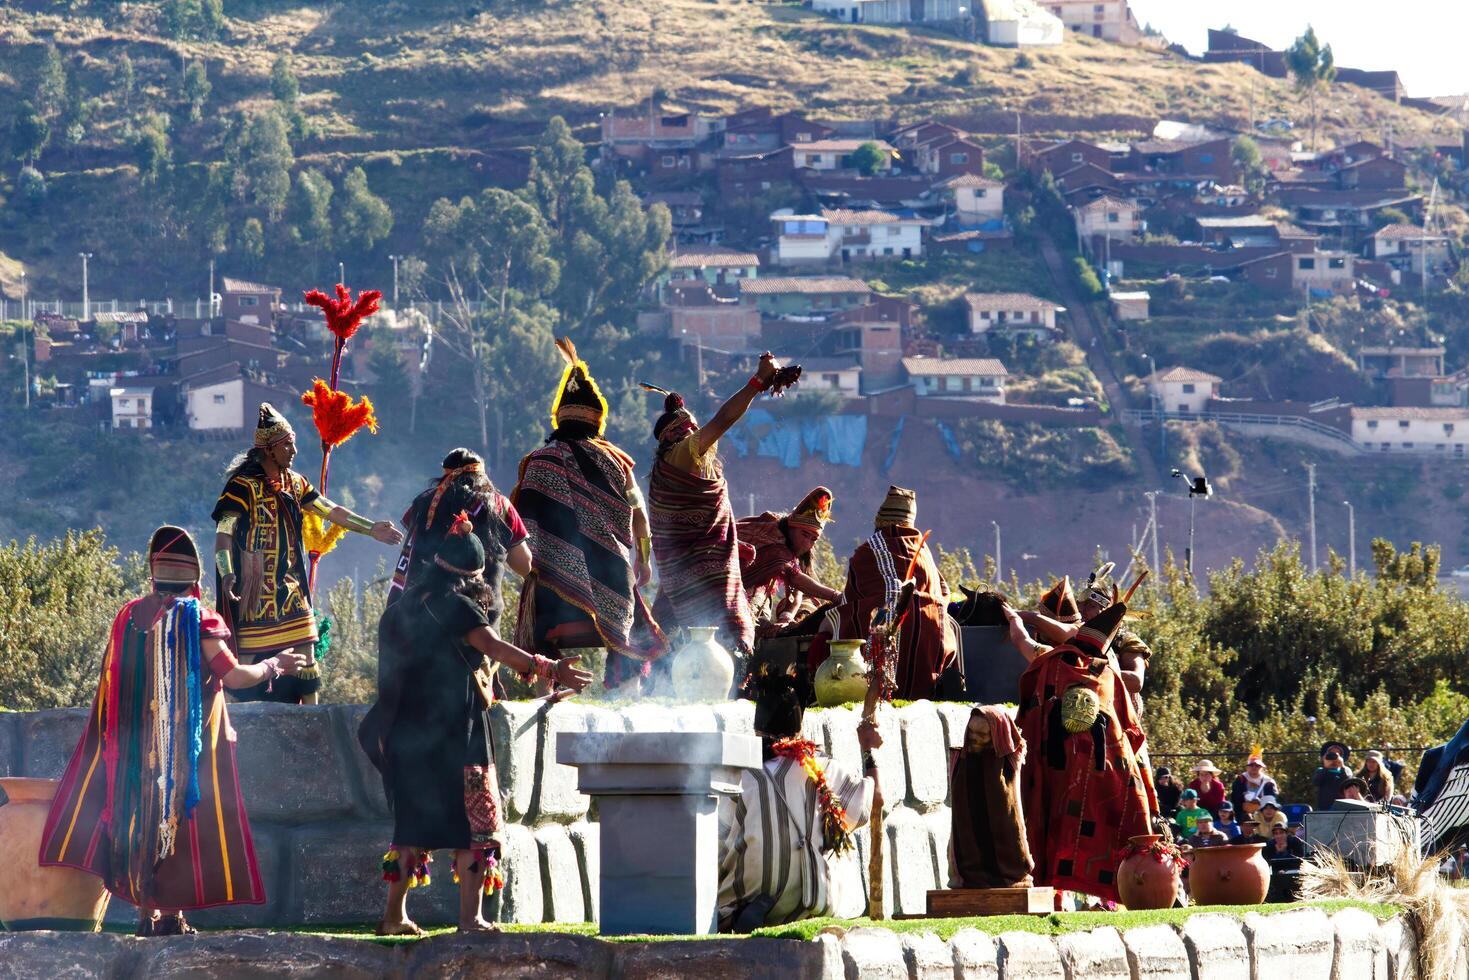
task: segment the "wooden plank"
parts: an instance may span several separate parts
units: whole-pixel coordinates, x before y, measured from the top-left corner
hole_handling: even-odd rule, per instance
[[[927,892],[926,917],[939,918],[1016,914],[1049,914],[1054,911],[1054,889],[1050,887],[1018,887],[987,889],[949,889],[931,890]]]

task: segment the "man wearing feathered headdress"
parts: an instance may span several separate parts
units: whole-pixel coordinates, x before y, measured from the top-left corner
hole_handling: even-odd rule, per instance
[[[566,364],[551,412],[554,427],[544,446],[524,457],[512,501],[528,531],[533,569],[522,588],[516,634],[519,646],[550,655],[567,648],[604,647],[608,652],[605,681],[610,688],[646,674],[649,664],[667,652],[668,644],[638,589],[649,581],[651,543],[646,509],[630,457],[604,438],[608,406],[589,370],[568,338],[556,341]]]
[[[235,637],[237,653],[245,664],[291,648],[310,653],[318,638],[306,564],[308,544],[304,539],[308,522],[319,528],[324,521],[369,536],[389,546],[401,543],[403,535],[390,521],[374,522],[326,499],[300,474],[290,469],[297,452],[295,434],[288,420],[267,403],[261,403],[252,449],[235,457],[228,466],[225,485],[210,518],[216,522],[215,557],[220,611]],[[241,693],[240,700],[267,700],[293,703],[314,702],[321,683],[313,663],[297,678]]]
[[[737,532],[741,556],[741,571],[744,589],[761,624],[784,624],[794,618],[806,596],[827,604],[840,598],[840,592],[812,578],[812,550],[820,539],[825,525],[832,520],[832,492],[823,485],[809,491],[790,514],[768,512],[737,520]],[[784,596],[776,594],[782,587]]]
[[[653,552],[659,565],[659,590],[653,612],[663,628],[710,626],[719,628],[724,643],[745,654],[752,652],[754,639],[753,619],[741,577],[736,528],[728,488],[717,452],[718,441],[744,414],[759,394],[770,389],[779,369],[772,355],[766,352],[748,384],[729,398],[706,424],[700,425],[679,394],[644,383],[643,387],[664,395],[664,412],[654,423],[653,436],[658,443],[657,456],[650,478],[649,513]]]

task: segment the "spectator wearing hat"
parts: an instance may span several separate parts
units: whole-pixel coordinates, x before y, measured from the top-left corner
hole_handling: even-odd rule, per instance
[[[1188,845],[1196,848],[1223,845],[1230,843],[1231,839],[1229,835],[1220,830],[1215,828],[1213,818],[1205,812],[1198,817],[1195,833],[1184,842]]]
[[[1270,840],[1268,834],[1262,834],[1260,822],[1257,818],[1251,817],[1242,823],[1242,834],[1233,842],[1241,844],[1249,844],[1253,843],[1268,844]]]
[[[1354,776],[1347,764],[1350,754],[1349,748],[1340,742],[1327,742],[1321,749],[1321,765],[1312,776],[1312,783],[1316,797],[1314,809],[1320,812],[1329,809],[1334,802],[1342,797],[1343,785]]]
[[[1269,795],[1261,798],[1260,807],[1255,816],[1257,817],[1261,834],[1267,836],[1270,827],[1277,818],[1284,819],[1284,814],[1280,809],[1277,796]]]
[[[1298,872],[1308,852],[1304,841],[1292,833],[1283,818],[1271,828],[1270,841],[1263,853],[1271,869],[1271,879],[1266,901],[1272,903],[1295,901],[1299,886]]]
[[[1358,775],[1365,783],[1367,787],[1365,798],[1372,802],[1387,804],[1395,794],[1395,778],[1393,772],[1386,767],[1383,752],[1371,750],[1365,753],[1363,766]]]
[[[1171,821],[1175,816],[1179,808],[1180,799],[1183,788],[1174,778],[1169,767],[1161,766],[1156,770],[1155,781],[1155,790],[1162,816]]]
[[[1217,830],[1227,836],[1231,842],[1236,842],[1242,833],[1242,826],[1236,819],[1234,808],[1230,801],[1226,800],[1221,805],[1214,825]]]
[[[1266,772],[1262,750],[1257,746],[1250,753],[1244,771],[1237,775],[1231,786],[1230,798],[1237,816],[1242,818],[1256,812],[1259,808],[1261,799],[1266,796],[1279,797],[1279,791],[1275,780]]]
[[[1367,801],[1368,785],[1366,781],[1360,777],[1356,776],[1344,781],[1342,785],[1340,799],[1359,801]]]
[[[1198,792],[1191,788],[1183,791],[1181,795],[1181,806],[1174,819],[1178,837],[1185,841],[1195,833],[1198,821],[1202,817],[1207,816],[1212,820],[1212,814],[1206,809],[1199,805]]]
[[[1226,800],[1226,789],[1219,777],[1220,770],[1209,760],[1202,760],[1194,769],[1195,778],[1187,785],[1196,792],[1199,799],[1199,804],[1216,816],[1220,805]]]

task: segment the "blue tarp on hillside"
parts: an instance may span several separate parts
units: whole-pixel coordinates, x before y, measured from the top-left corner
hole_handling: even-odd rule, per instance
[[[741,421],[723,439],[741,458],[753,453],[758,456],[777,459],[787,468],[799,468],[805,456],[822,456],[830,463],[856,467],[861,464],[867,436],[867,417],[862,415],[832,415],[814,418],[794,419],[778,419],[766,409],[750,409]]]

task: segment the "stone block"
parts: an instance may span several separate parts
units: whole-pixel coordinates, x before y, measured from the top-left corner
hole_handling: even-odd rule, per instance
[[[738,699],[712,706],[715,722],[721,731],[742,734],[753,734],[753,726],[754,706],[752,700]],[[807,712],[807,717],[819,717],[820,712],[813,710]]]
[[[903,944],[898,934],[886,929],[878,928],[858,927],[848,931],[842,940],[844,966],[847,980],[909,980],[909,969],[905,956]]]
[[[569,837],[574,847],[581,876],[582,899],[587,921],[599,921],[600,883],[600,823],[581,821],[567,827]]]
[[[934,702],[934,708],[940,719],[943,728],[946,746],[951,749],[962,748],[964,733],[974,706],[966,703],[946,702]]]
[[[512,821],[523,821],[529,813],[535,799],[540,772],[539,767],[543,742],[544,703],[501,701],[492,706],[490,720],[497,773],[501,788],[504,817]]]
[[[60,779],[85,729],[89,708],[68,708],[18,714],[15,723],[16,737],[21,758],[16,768],[20,775],[37,778]]]
[[[1272,915],[1247,914],[1244,921],[1244,933],[1250,945],[1253,980],[1268,980],[1279,977],[1289,977],[1293,980],[1330,980],[1335,948],[1335,932],[1325,914],[1318,909],[1300,909]]]
[[[359,940],[288,934],[217,933],[146,941],[138,953],[145,961],[135,975],[157,980],[212,980],[223,976],[236,980],[273,980],[295,976],[328,977],[334,980],[374,980],[391,974],[403,957],[395,950]]]
[[[1093,930],[1067,933],[1057,936],[1055,942],[1070,977],[1091,980],[1133,980],[1126,948],[1118,931],[1110,926]]]
[[[289,894],[289,871],[283,845],[288,832],[277,827],[252,824],[252,838],[266,898],[265,904],[222,906],[188,913],[187,918],[193,924],[205,929],[254,928],[280,924],[285,921],[282,917]],[[131,925],[136,923],[136,911],[122,901],[113,899],[109,912],[118,907],[126,908]],[[381,854],[381,850],[358,855],[355,860],[371,865],[375,857]]]
[[[593,715],[614,715],[608,711],[572,703],[562,703],[555,706],[546,714],[542,738],[539,745],[539,792],[535,795],[528,819],[532,822],[556,821],[565,823],[584,818],[588,812],[590,797],[577,788],[577,771],[575,767],[560,764],[556,760],[556,735],[561,732],[586,732],[593,723],[600,731],[619,730],[608,717],[592,719]]]
[[[824,977],[825,950],[822,945],[805,941],[756,938],[722,938],[716,939],[617,944],[610,974],[618,980],[680,980],[693,977],[704,980],[818,980]]]
[[[949,807],[943,806],[921,815],[928,830],[934,878],[937,888],[949,887],[952,875],[949,849],[952,836],[952,813]]]
[[[942,723],[932,703],[921,701],[896,711],[899,719],[905,769],[907,776],[906,796],[908,805],[920,811],[928,811],[943,805],[948,795],[948,752]]]
[[[391,844],[392,826],[389,822],[351,823],[344,822],[296,831],[282,843],[289,853],[287,885],[272,901],[287,917],[285,922],[331,924],[375,922],[381,919],[388,884],[382,880],[381,857]],[[431,885],[411,890],[408,901],[410,917],[423,925],[457,922],[457,889],[452,880],[452,851],[439,851],[430,867]]]
[[[17,729],[19,724],[15,713],[0,711],[0,777],[21,776],[21,756],[20,741]]]
[[[501,830],[501,858],[506,879],[506,888],[494,896],[493,902],[487,903],[486,918],[493,917],[503,923],[535,924],[543,921],[545,905],[539,847],[535,836],[529,828],[515,824],[507,824]]]
[[[902,805],[907,793],[907,786],[902,747],[901,728],[896,712],[888,705],[879,706],[878,725],[884,740],[883,745],[873,753],[879,769],[879,780],[883,790],[885,812]],[[839,764],[851,772],[861,772],[861,751],[856,738],[856,728],[860,718],[860,709],[852,707],[838,707],[821,712],[828,754]],[[821,744],[823,739],[813,739]]]
[[[1388,980],[1388,957],[1383,941],[1381,924],[1376,917],[1362,909],[1347,908],[1329,917],[1335,936],[1335,952],[1332,980]]]
[[[584,899],[582,876],[575,848],[564,825],[546,824],[535,829],[534,834],[539,851],[544,905],[543,920],[549,922],[576,923],[588,921]]]
[[[631,705],[622,710],[629,731],[638,732],[676,731],[687,732],[712,732],[720,730],[715,718],[714,705],[697,704],[689,705],[669,705],[644,702]]]
[[[1003,933],[997,939],[1000,980],[1066,980],[1066,974],[1061,955],[1055,941],[1049,937],[1025,932],[1012,931]]]
[[[869,900],[868,892],[871,851],[871,833],[868,825],[863,825],[854,834],[858,855],[858,867],[862,882],[863,905],[864,911]],[[895,910],[895,890],[893,876],[892,848],[887,844],[883,850],[883,898],[882,905],[885,917],[891,918]]]
[[[1245,937],[1243,926],[1239,919],[1227,915],[1206,913],[1193,915],[1185,919],[1180,930],[1195,980],[1251,980],[1250,961],[1250,946]]]
[[[934,872],[928,827],[919,814],[907,808],[898,808],[887,815],[885,826],[895,886],[894,898],[897,914],[911,915],[926,913],[927,891],[938,887]]]
[[[1417,965],[1418,945],[1415,933],[1407,921],[1399,914],[1381,925],[1382,945],[1388,959],[1389,976],[1394,980],[1419,980],[1419,973]]]
[[[403,975],[412,980],[517,980],[533,978],[583,978],[587,980],[605,980],[611,973],[614,951],[611,945],[590,937],[553,933],[500,933],[496,934],[449,934],[420,940],[407,949],[407,964]]]
[[[381,775],[362,751],[357,738],[358,729],[368,710],[368,705],[339,705],[334,707],[336,722],[345,734],[345,740],[363,810],[375,817],[386,818],[389,814]]]
[[[119,935],[42,932],[0,932],[0,975],[10,980],[89,980],[93,978],[131,975],[131,968],[125,965],[133,958],[134,942]]]
[[[689,704],[671,706],[673,730],[683,732],[716,732],[720,730],[714,715],[714,704]]]
[[[932,933],[905,934],[902,938],[902,951],[910,980],[952,980],[954,973],[953,956],[948,944]]]
[[[987,934],[972,928],[964,928],[951,937],[949,944],[952,957],[953,973],[956,980],[999,980],[999,955],[995,940]]]
[[[1179,933],[1171,926],[1160,925],[1135,928],[1124,933],[1122,937],[1132,972],[1132,980],[1191,980],[1192,975],[1187,950]]]
[[[339,735],[330,705],[309,706],[268,703],[230,704],[228,714],[237,734],[236,746],[241,792],[251,818],[296,824],[348,816],[354,812],[356,800],[352,788],[345,742]]]

